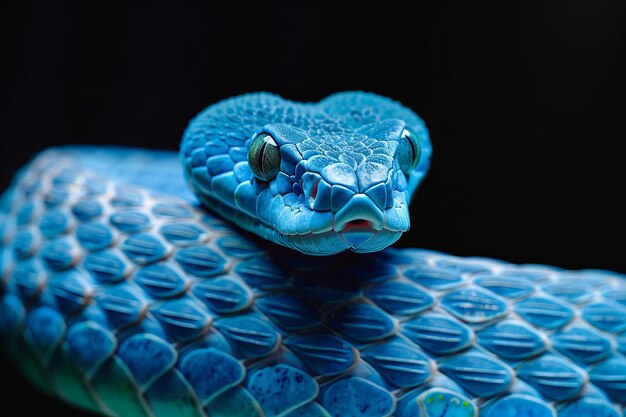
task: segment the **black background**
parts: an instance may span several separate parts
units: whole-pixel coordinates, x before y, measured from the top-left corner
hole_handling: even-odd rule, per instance
[[[175,149],[189,118],[214,101],[240,93],[265,90],[298,100],[318,100],[333,92],[359,89],[390,96],[417,111],[429,125],[435,151],[431,171],[412,205],[412,229],[398,244],[431,248],[461,255],[483,255],[519,262],[548,263],[570,268],[605,268],[626,272],[626,164],[624,70],[624,3],[619,0],[511,2],[501,1],[415,2],[411,5],[373,4],[285,4],[281,5],[192,2],[27,2],[1,3],[0,188],[5,188],[13,172],[39,150],[52,145],[72,143],[113,144]],[[3,408],[15,403],[26,416],[39,410],[72,412],[33,393],[3,360],[0,392]],[[28,395],[30,399],[17,401],[16,395]]]

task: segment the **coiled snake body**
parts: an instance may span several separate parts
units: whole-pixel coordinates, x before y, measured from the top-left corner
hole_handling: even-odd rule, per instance
[[[599,270],[568,271],[549,266],[519,265],[483,258],[462,258],[426,250],[387,248],[409,228],[408,203],[428,168],[431,148],[425,125],[413,112],[386,98],[364,93],[341,93],[314,104],[294,103],[269,94],[252,94],[229,99],[207,108],[191,122],[183,137],[180,154],[120,148],[69,147],[45,150],[18,174],[0,202],[0,333],[7,353],[38,388],[94,413],[124,416],[301,417],[466,416],[626,416],[626,279],[618,274]]]

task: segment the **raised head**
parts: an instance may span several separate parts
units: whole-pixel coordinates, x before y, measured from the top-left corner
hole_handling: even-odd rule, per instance
[[[331,255],[347,250],[358,252],[372,252],[380,250],[395,242],[410,226],[408,206],[412,196],[427,171],[432,150],[427,130],[422,120],[410,110],[389,99],[368,93],[352,92],[333,95],[317,103],[297,103],[264,93],[246,95],[226,100],[209,107],[192,120],[183,137],[181,149],[186,175],[193,189],[206,206],[245,229],[277,243],[311,255]]]

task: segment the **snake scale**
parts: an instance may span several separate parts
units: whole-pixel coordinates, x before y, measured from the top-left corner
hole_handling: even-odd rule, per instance
[[[463,258],[427,250],[389,248],[409,227],[408,203],[428,169],[432,146],[422,119],[395,101],[369,93],[350,92],[333,95],[317,103],[296,103],[265,92],[234,97],[208,107],[191,121],[183,136],[180,153],[109,147],[64,147],[45,150],[20,171],[0,202],[0,334],[7,354],[37,388],[85,410],[110,416],[311,417],[471,417],[479,415],[487,417],[626,417],[626,277],[600,270],[570,271],[551,266],[514,264],[486,258]]]

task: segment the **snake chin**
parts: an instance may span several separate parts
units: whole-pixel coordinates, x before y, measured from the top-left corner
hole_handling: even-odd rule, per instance
[[[383,229],[375,232],[363,239],[348,235],[343,232],[336,232],[332,231],[318,234],[296,235],[281,235],[277,233],[274,238],[285,246],[303,253],[307,255],[322,256],[335,255],[345,251],[352,251],[358,253],[367,253],[380,251],[396,242],[401,237],[402,232]]]

